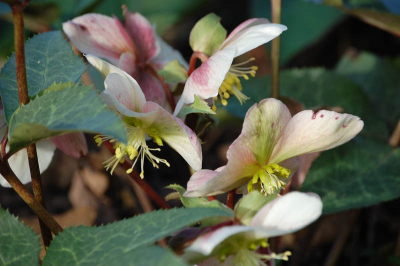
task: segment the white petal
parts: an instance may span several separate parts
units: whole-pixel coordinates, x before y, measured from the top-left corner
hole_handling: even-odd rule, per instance
[[[269,237],[271,237],[283,235],[297,231],[303,228],[317,219],[321,215],[323,206],[320,198],[317,194],[311,193],[291,192],[283,196],[277,198],[263,207],[254,217],[251,222],[251,226],[260,226],[264,228],[265,232],[267,232]]]
[[[91,64],[106,78],[105,82],[106,92],[114,95],[117,101],[122,105],[128,109],[134,111],[140,111],[145,103],[146,101],[145,97],[138,83],[129,74],[115,66],[104,61],[97,57],[90,55],[86,55],[86,57]],[[109,74],[113,74],[112,77],[107,77],[111,75]]]
[[[238,32],[228,40],[221,45],[220,49],[226,49],[227,47],[236,46],[237,50],[236,51],[235,57],[239,56],[261,45],[270,41],[278,36],[285,30],[287,30],[286,26],[280,24],[266,23],[261,24],[250,27],[247,27],[242,30]]]
[[[20,181],[24,184],[31,182],[30,170],[29,169],[28,158],[26,149],[22,149],[9,158],[9,163],[11,168]],[[50,163],[54,154],[55,146],[50,140],[43,140],[36,144],[37,148],[39,167],[41,173],[46,170]],[[0,184],[5,187],[11,187],[9,183],[0,175]]]
[[[231,66],[235,53],[236,47],[229,47],[216,53],[207,60],[198,68],[192,73],[186,82],[184,90],[175,110],[173,115],[177,115],[184,104],[190,104],[194,102],[194,96],[196,95],[205,100],[209,98],[214,97],[218,95],[218,90]]]
[[[282,136],[276,145],[270,159],[270,163],[278,163],[289,158],[304,154],[327,150],[343,144],[355,137],[362,129],[364,124],[360,118],[349,114],[341,114],[331,111],[322,110],[316,113],[310,110],[306,110],[298,113],[290,120],[286,127]]]

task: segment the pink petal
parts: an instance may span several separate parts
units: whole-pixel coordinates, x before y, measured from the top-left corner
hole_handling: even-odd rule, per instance
[[[136,59],[135,55],[131,52],[125,52],[119,57],[118,67],[127,73],[132,76],[138,69],[138,67],[136,63]]]
[[[349,114],[341,114],[331,111],[322,110],[315,113],[310,110],[297,113],[289,122],[282,136],[275,147],[270,161],[278,163],[289,158],[304,154],[327,150],[343,144],[355,137],[362,129],[364,124],[360,118]]]
[[[251,150],[243,142],[236,140],[229,148],[230,157],[227,164],[219,173],[215,174],[208,170],[203,170],[193,174],[188,183],[185,195],[187,197],[196,197],[216,195],[224,193],[241,186],[248,182],[251,177],[261,168]]]
[[[114,107],[123,114],[125,112],[129,113],[129,111],[137,112],[141,111],[142,108],[146,101],[145,97],[138,83],[129,74],[118,68],[108,63],[101,59],[91,55],[86,55],[87,60],[105,77],[106,77],[105,84],[106,89],[102,93],[103,100],[111,107]]]
[[[257,25],[262,24],[267,24],[271,22],[267,19],[263,18],[253,18],[245,21],[238,25],[229,35],[225,40],[221,46],[222,46],[232,38],[238,33],[244,29],[247,28]]]
[[[195,171],[200,170],[202,165],[202,150],[196,134],[189,128],[178,118],[174,116],[157,104],[152,102],[147,102],[143,110],[148,116],[141,118],[144,127],[150,127],[156,129],[160,138],[164,140],[168,145],[178,152]]]
[[[126,30],[132,39],[138,52],[141,62],[146,62],[150,60],[156,56],[160,52],[160,48],[156,40],[156,35],[153,29],[148,20],[139,13],[135,13],[129,12],[127,8],[123,5],[123,13],[125,21],[125,26]]]
[[[51,140],[56,146],[59,149],[66,154],[75,158],[79,158],[83,156],[87,155],[88,151],[86,140],[83,133],[69,133],[71,134],[66,134],[59,136],[51,138]]]
[[[220,46],[220,50],[226,49],[228,47],[234,46],[238,49],[236,51],[235,57],[239,56],[265,43],[266,43],[279,36],[287,27],[283,25],[270,23],[266,20],[258,20],[250,23],[240,31],[236,31],[234,35],[231,34],[225,42]]]
[[[134,47],[130,38],[120,22],[117,18],[112,18],[98,14],[85,14],[85,15],[75,18],[71,21],[63,23],[63,29],[68,37],[78,50],[85,54],[92,54],[106,59],[110,61],[114,64],[118,64],[118,62],[120,55],[127,51],[134,52]]]
[[[317,194],[311,193],[291,192],[283,196],[279,197],[267,204],[260,210],[257,213],[253,218],[251,222],[251,226],[262,227],[268,234],[271,237],[283,235],[297,231],[303,228],[317,219],[322,214],[322,202],[320,198]]]
[[[218,95],[218,90],[231,66],[235,53],[236,47],[229,47],[225,49],[220,51],[219,51],[212,56],[207,60],[198,68],[192,73],[186,82],[184,90],[175,110],[173,115],[177,115],[184,104],[189,104],[194,102],[194,96],[196,95],[205,100],[209,98],[214,97]]]
[[[147,101],[151,101],[163,106],[166,102],[166,98],[165,93],[163,86],[163,85],[159,79],[151,73],[147,71],[137,71],[133,76],[139,84],[142,89],[144,94]]]

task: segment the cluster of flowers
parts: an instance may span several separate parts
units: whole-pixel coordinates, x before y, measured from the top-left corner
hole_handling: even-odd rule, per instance
[[[248,197],[255,194],[272,199],[242,219],[239,202],[235,211],[236,218],[224,226],[218,226],[197,237],[195,241],[185,248],[183,257],[189,262],[197,263],[211,257],[217,257],[227,265],[264,265],[267,259],[287,259],[290,252],[262,254],[261,249],[268,246],[267,238],[281,235],[296,231],[311,223],[321,215],[322,203],[317,195],[310,193],[291,192],[283,196],[279,195],[299,167],[298,156],[334,148],[354,138],[363,129],[363,123],[358,117],[324,110],[315,113],[310,110],[300,112],[292,117],[288,109],[281,101],[274,99],[265,99],[251,107],[247,112],[240,136],[231,144],[227,153],[228,164],[213,171],[202,169],[202,150],[197,135],[177,116],[184,106],[193,103],[196,96],[205,101],[216,111],[215,102],[220,101],[224,106],[232,94],[242,103],[248,99],[243,93],[240,78],[247,79],[256,74],[257,66],[247,66],[253,59],[233,64],[235,58],[277,37],[287,28],[283,25],[273,24],[265,19],[250,19],[242,23],[208,53],[197,51],[202,62],[200,67],[187,71],[188,65],[180,54],[158,36],[149,22],[140,14],[130,12],[124,7],[124,25],[118,19],[96,14],[86,14],[63,24],[63,30],[76,47],[105,78],[105,89],[101,94],[102,99],[113,110],[119,114],[126,127],[128,143],[122,143],[107,136],[96,136],[95,140],[100,146],[105,140],[114,143],[115,154],[104,165],[112,172],[118,164],[128,159],[133,161],[130,173],[140,157],[141,177],[144,178],[143,165],[146,157],[157,169],[159,163],[169,164],[166,160],[153,155],[159,148],[149,148],[145,142],[152,139],[160,148],[166,142],[183,157],[195,172],[188,182],[185,197],[197,197],[217,195],[236,189]],[[158,74],[170,61],[178,61],[187,76],[182,94],[178,97],[171,94],[171,89],[177,85],[168,83]],[[40,167],[45,170],[52,157],[44,164]]]

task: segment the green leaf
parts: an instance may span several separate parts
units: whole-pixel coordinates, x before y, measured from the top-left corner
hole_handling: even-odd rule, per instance
[[[116,114],[108,109],[96,92],[90,86],[80,85],[74,85],[65,89],[64,84],[51,85],[47,92],[33,100],[28,104],[20,108],[15,112],[10,121],[9,138],[10,149],[13,151],[17,150],[42,139],[48,138],[70,132],[85,132],[98,133],[118,139],[122,141],[126,141],[126,136],[125,129],[122,122]]]
[[[164,80],[164,82],[173,84],[185,82],[186,81],[188,77],[186,68],[181,65],[178,60],[174,60],[165,65],[163,69],[158,71],[158,75],[162,76]],[[172,89],[175,90],[176,87]]]
[[[355,56],[349,54],[343,57],[336,67],[336,72],[347,77],[360,85],[369,97],[369,98],[374,105],[374,111],[378,113],[382,119],[390,123],[394,128],[400,116],[400,108],[398,108],[398,104],[400,101],[400,91],[399,87],[400,81],[399,69],[388,61],[386,61],[372,54],[364,52]]]
[[[235,217],[239,220],[245,225],[249,226],[252,219],[255,215],[262,207],[276,198],[277,196],[276,194],[268,195],[267,197],[258,191],[253,191],[240,199],[238,203],[236,204],[234,209]]]
[[[25,225],[7,211],[1,208],[0,209],[0,265],[14,266],[23,265],[39,265],[39,255],[40,249],[39,236],[34,233],[33,230]]]
[[[281,54],[280,59],[282,63],[288,62],[292,57],[300,52],[305,48],[315,42],[325,34],[326,34],[333,25],[341,19],[342,15],[340,11],[323,5],[317,5],[312,3],[308,3],[303,0],[292,0],[288,1],[282,1],[282,24],[287,26],[289,30],[285,31],[281,36]],[[260,0],[254,0],[252,3],[252,17],[264,17],[269,14],[271,14],[271,5],[270,1]]]
[[[70,82],[77,83],[82,75],[86,68],[82,60],[78,56],[74,54],[71,47],[58,30],[37,35],[26,42],[25,47],[26,66],[28,87],[28,92],[30,97],[34,96],[50,86],[55,82]],[[12,115],[19,106],[18,91],[16,77],[15,55],[12,55],[2,69],[0,75],[0,91],[4,108],[7,123],[9,124]]]
[[[86,227],[82,226],[67,228],[54,239],[47,251],[47,254],[43,262],[43,266],[54,265],[107,265],[111,262],[115,265],[122,265],[117,264],[121,256],[130,256],[125,254],[132,252],[136,249],[153,243],[158,240],[167,236],[185,227],[193,224],[203,219],[218,216],[224,216],[231,217],[232,213],[216,208],[182,208],[178,209],[164,210],[155,211],[137,216],[129,219],[98,227]],[[139,259],[132,256],[132,260]]]
[[[400,148],[392,149],[384,143],[380,143],[367,139],[358,136],[356,139],[344,145],[329,151],[323,152],[319,158],[315,161],[301,189],[303,191],[311,191],[319,194],[323,202],[323,213],[327,214],[355,208],[366,207],[400,197],[400,183],[398,167],[398,163],[400,160]]]
[[[187,106],[183,107],[177,116],[177,117],[182,118],[187,115],[191,113],[196,113],[211,114],[215,115],[216,113],[210,108],[206,102],[196,95],[195,94],[195,99],[193,103],[189,106]]]
[[[281,96],[293,98],[303,103],[307,109],[319,108],[325,106],[335,107],[336,106],[344,108],[344,112],[359,116],[365,123],[364,128],[361,133],[362,134],[382,140],[387,140],[389,134],[385,124],[375,113],[367,96],[359,86],[350,80],[336,73],[320,68],[306,68],[282,71],[280,79],[280,92]],[[244,118],[247,111],[253,104],[270,97],[270,92],[271,82],[269,77],[264,78],[254,78],[242,83],[243,89],[243,93],[251,98],[243,105],[234,99],[229,99],[227,107],[228,111],[237,116]]]
[[[190,34],[189,42],[191,47],[193,51],[197,52],[201,52],[207,55],[212,55],[215,50],[221,45],[226,38],[227,32],[224,28],[220,23],[221,18],[214,14],[215,13],[210,13],[197,22],[192,30]]]

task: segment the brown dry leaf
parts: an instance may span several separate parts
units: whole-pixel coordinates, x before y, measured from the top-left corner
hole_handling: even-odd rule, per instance
[[[85,207],[90,206],[95,208],[96,209],[98,208],[99,202],[95,195],[91,192],[85,184],[83,180],[82,173],[79,169],[78,171],[76,171],[72,179],[70,190],[69,190],[68,194],[69,202],[70,200],[72,206],[76,208],[81,207]]]
[[[98,171],[94,170],[89,167],[84,167],[80,172],[80,174],[82,178],[84,183],[90,190],[94,195],[98,197],[102,197],[108,188],[109,186],[109,181],[108,176],[103,172],[105,171]]]

